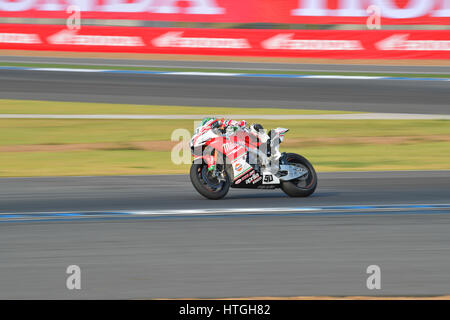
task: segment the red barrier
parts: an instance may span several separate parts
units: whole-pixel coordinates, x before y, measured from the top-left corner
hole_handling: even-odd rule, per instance
[[[450,24],[450,0],[0,0],[0,17],[57,18],[66,18],[70,15],[66,11],[69,6],[77,6],[81,11],[82,19],[133,19],[159,21],[223,22],[244,23],[254,22],[259,23],[336,24],[365,24],[369,14],[366,10],[371,5],[377,6],[380,11],[382,24],[439,24],[446,25]]]
[[[193,29],[117,27],[84,26],[79,30],[69,30],[57,25],[12,25],[0,25],[0,49],[67,51],[90,52],[118,52],[141,53],[221,55],[246,56],[308,57],[315,58],[362,59],[450,59],[450,31],[388,31],[378,30],[356,31],[328,31],[320,30],[314,31],[226,29]]]

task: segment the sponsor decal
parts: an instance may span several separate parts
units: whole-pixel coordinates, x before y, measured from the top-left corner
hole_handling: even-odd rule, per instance
[[[22,44],[38,44],[42,43],[40,38],[39,35],[35,34],[15,33],[0,33],[0,43]]]
[[[322,51],[337,50],[349,50],[353,51],[358,50],[364,50],[364,49],[360,41],[356,40],[340,40],[328,39],[324,40],[312,39],[300,39],[296,40],[292,39],[294,36],[293,32],[288,34],[278,34],[262,42],[261,44],[263,48],[271,50],[275,49],[292,50],[318,50]]]
[[[156,47],[188,48],[205,48],[228,49],[247,49],[251,47],[247,40],[243,38],[224,38],[202,37],[183,37],[183,32],[168,32],[152,40],[152,44]]]
[[[262,180],[262,177],[260,176],[252,182],[252,184],[256,184],[258,182]]]
[[[252,183],[254,184],[259,181],[261,180],[261,176],[257,173],[252,174],[246,181],[246,184]]]
[[[236,146],[232,143],[226,143],[223,145],[223,149],[226,154],[229,154],[231,150],[233,150],[235,147]]]
[[[450,51],[450,40],[408,40],[409,34],[396,34],[376,43],[375,46],[378,50],[387,51],[391,50],[410,51]]]
[[[246,171],[237,176],[235,180],[235,184],[238,184],[245,180],[254,173],[254,170],[250,169],[252,168],[249,168],[250,172]]]
[[[97,35],[78,35],[76,30],[67,30],[65,29],[47,38],[48,43],[58,45],[72,45],[95,46],[117,46],[134,47],[145,46],[145,45],[141,37],[133,36],[119,36]]]
[[[235,170],[239,172],[240,171],[244,168],[243,167],[241,163],[239,163],[235,166]]]

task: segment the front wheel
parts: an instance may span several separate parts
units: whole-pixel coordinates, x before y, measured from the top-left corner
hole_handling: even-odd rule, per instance
[[[281,187],[284,192],[291,197],[305,197],[309,196],[314,193],[317,186],[317,175],[313,167],[309,161],[305,158],[297,154],[291,153],[287,153],[286,158],[287,164],[292,165],[298,166],[309,171],[305,175],[297,179],[286,181],[281,182]]]
[[[191,167],[190,172],[190,178],[192,183],[194,187],[200,194],[209,199],[216,200],[223,198],[228,192],[231,184],[230,179],[226,171],[224,171],[224,176],[225,180],[219,180],[210,170],[209,172],[206,164],[197,164],[193,163]]]

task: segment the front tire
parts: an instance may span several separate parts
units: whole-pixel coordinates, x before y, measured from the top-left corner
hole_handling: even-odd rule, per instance
[[[197,164],[193,163],[191,167],[190,172],[190,178],[193,185],[196,190],[203,196],[209,199],[216,200],[223,198],[228,192],[231,184],[229,176],[226,171],[224,173],[225,181],[220,181],[209,172],[206,164]]]
[[[284,192],[291,197],[307,197],[314,193],[317,186],[317,175],[311,163],[305,158],[297,154],[292,153],[288,153],[286,156],[286,160],[288,164],[292,165],[296,165],[308,170],[307,174],[301,178],[288,181],[281,181],[281,187]]]

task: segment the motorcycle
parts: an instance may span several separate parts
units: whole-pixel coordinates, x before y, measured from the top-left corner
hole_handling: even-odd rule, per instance
[[[271,130],[267,134],[261,125],[254,125],[249,129],[245,127],[232,133],[225,132],[216,118],[204,122],[196,128],[190,143],[191,152],[194,158],[190,171],[190,178],[194,187],[200,194],[209,199],[222,199],[228,192],[230,187],[235,188],[270,189],[281,188],[289,197],[307,197],[314,193],[317,185],[317,175],[311,163],[303,156],[293,153],[280,153],[279,146],[289,129],[283,128],[278,128]]]

